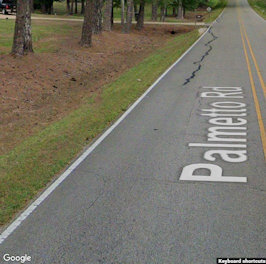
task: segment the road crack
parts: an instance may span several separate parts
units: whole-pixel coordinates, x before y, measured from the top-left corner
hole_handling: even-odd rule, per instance
[[[213,42],[217,39],[219,38],[213,34],[215,33],[212,32],[212,27],[210,27],[208,31],[209,34],[211,35],[212,39],[208,41],[208,42],[203,45],[209,48],[208,49],[202,56],[199,61],[197,61],[193,62],[194,65],[198,65],[198,66],[191,74],[189,78],[187,78],[183,84],[183,86],[187,85],[196,75],[197,72],[200,71],[201,67],[202,67],[202,63],[207,56],[209,55],[213,48],[211,44]]]

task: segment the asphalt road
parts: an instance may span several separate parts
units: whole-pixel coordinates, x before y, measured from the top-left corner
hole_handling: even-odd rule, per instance
[[[59,264],[116,263],[176,263],[187,264],[198,263],[207,264],[216,263],[216,257],[265,257],[266,253],[265,214],[265,181],[266,177],[265,154],[265,132],[264,128],[266,112],[262,78],[266,76],[266,22],[249,7],[246,0],[229,0],[229,4],[221,18],[188,54],[175,66],[113,131],[29,217],[0,245],[0,257],[5,253],[12,255],[30,255],[32,259],[31,263]],[[212,141],[209,129],[222,126],[223,131],[236,134],[219,136],[217,140]],[[190,143],[211,144],[232,144],[237,146],[193,146]],[[257,63],[257,70],[253,59],[245,35],[245,31]],[[193,171],[192,164],[204,164],[202,169]],[[214,116],[204,116],[207,112]],[[211,112],[203,109],[216,109]],[[233,150],[235,154],[226,155]],[[214,118],[218,114],[220,119]],[[244,48],[241,33],[245,44]],[[245,55],[245,47],[248,60]]]

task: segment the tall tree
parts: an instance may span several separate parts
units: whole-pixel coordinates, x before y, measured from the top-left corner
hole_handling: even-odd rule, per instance
[[[164,3],[161,7],[160,21],[163,22],[165,21],[166,11],[166,7]]]
[[[74,0],[71,0],[70,14],[72,15],[74,12]]]
[[[93,33],[95,34],[99,34],[102,30],[102,14],[103,0],[93,0]]]
[[[177,18],[179,19],[183,19],[184,17],[183,7],[182,2],[183,1],[179,0],[178,7],[178,13]]]
[[[69,15],[70,13],[70,0],[66,0],[67,12]]]
[[[157,21],[158,6],[158,0],[153,0],[152,3],[152,21]]]
[[[111,31],[112,27],[112,12],[113,4],[113,0],[106,0],[105,5],[104,14],[104,18],[103,29],[106,31]]]
[[[84,19],[82,30],[82,34],[80,44],[82,45],[80,46],[90,47],[92,44],[92,33],[93,15],[94,5],[93,0],[86,0],[85,10]]]
[[[17,10],[15,26],[14,35],[13,45],[12,50],[12,54],[17,55],[23,55],[33,51],[32,41],[31,26],[31,1],[29,0],[18,0],[17,3]]]
[[[126,24],[125,22],[123,32],[126,33],[130,33],[132,24],[133,10],[133,0],[127,0],[127,7],[126,20]]]
[[[125,19],[125,1],[123,0],[121,0],[121,21],[122,29],[124,27]]]
[[[140,0],[140,5],[139,9],[137,22],[136,27],[137,30],[142,30],[144,25],[144,14],[145,4],[145,0]]]

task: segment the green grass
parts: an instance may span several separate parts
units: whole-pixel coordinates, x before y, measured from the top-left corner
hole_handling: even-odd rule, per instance
[[[248,0],[248,1],[251,6],[259,15],[265,19],[266,19],[266,1],[264,0]]]
[[[76,32],[76,28],[77,26],[81,29],[81,25],[74,25],[74,26],[70,23],[63,22],[59,21],[38,21],[32,20],[32,35],[34,47],[34,51],[38,53],[43,52],[54,52],[58,49],[58,45],[57,41],[58,41],[65,36],[69,35],[72,32]],[[14,20],[0,20],[0,54],[5,54],[10,52],[12,47],[14,26],[15,24]]]
[[[0,157],[0,202],[1,206],[0,215],[0,225],[5,224],[32,199],[50,182],[53,177],[65,168],[80,152],[88,143],[105,129],[125,111],[156,79],[161,74],[190,46],[193,44],[198,37],[198,30],[194,31],[174,37],[164,47],[157,50],[151,55],[119,77],[116,81],[102,88],[101,92],[96,99],[95,97],[87,98],[82,106],[61,120],[54,123],[35,135],[28,138],[10,152]],[[141,78],[141,82],[136,80]]]

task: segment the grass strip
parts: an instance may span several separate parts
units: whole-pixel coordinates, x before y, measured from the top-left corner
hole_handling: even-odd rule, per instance
[[[248,1],[250,5],[262,18],[266,19],[266,1],[264,0],[248,0]]]
[[[198,31],[196,30],[180,35],[170,40],[164,47],[157,50],[151,55],[136,66],[132,68],[122,75],[114,82],[103,87],[100,95],[86,99],[82,106],[61,120],[54,123],[35,135],[28,138],[10,152],[0,157],[0,225],[7,224],[17,212],[25,207],[29,201],[35,197],[42,189],[76,157],[90,141],[98,135],[120,116],[156,79],[160,75],[195,42],[198,37]],[[137,80],[141,78],[141,82]]]
[[[63,21],[40,21],[32,20],[32,34],[34,50],[36,53],[47,52],[53,52],[57,51],[58,47],[57,42],[62,38],[70,34],[75,35],[80,34],[80,25],[75,24]],[[8,19],[10,20],[0,20],[0,54],[6,54],[10,53],[13,41],[14,28],[15,24],[15,20]]]

